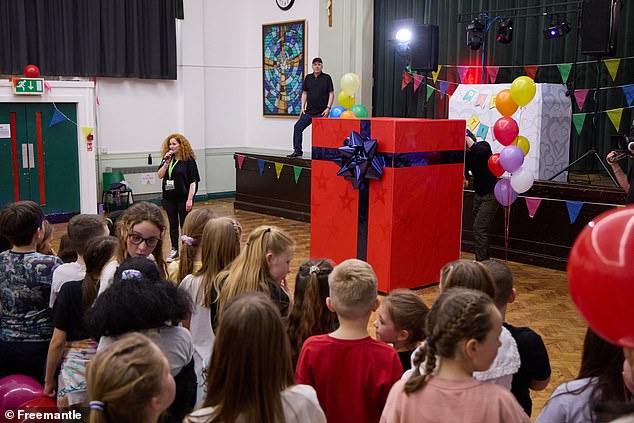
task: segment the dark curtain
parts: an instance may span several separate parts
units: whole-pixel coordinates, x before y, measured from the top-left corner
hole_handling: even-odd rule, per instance
[[[42,75],[59,76],[95,76],[176,79],[176,0],[21,0],[19,1],[0,1],[0,74],[21,75],[25,66],[32,63],[40,68]]]
[[[407,60],[397,54],[395,45],[390,39],[395,28],[394,20],[413,18],[416,23],[439,24],[439,65],[481,66],[481,50],[471,51],[466,45],[466,24],[481,12],[493,11],[489,15],[513,16],[512,10],[496,14],[494,10],[533,6],[552,6],[543,8],[518,11],[516,15],[537,14],[547,11],[567,17],[573,30],[562,39],[544,40],[543,29],[551,17],[538,16],[513,18],[513,41],[506,46],[495,41],[497,25],[493,24],[486,38],[486,66],[513,66],[508,68],[500,68],[496,83],[508,83],[518,76],[525,75],[524,66],[582,62],[573,67],[568,82],[571,89],[594,89],[597,73],[596,58],[580,54],[577,5],[561,6],[562,0],[455,0],[374,0],[374,65],[373,116],[447,118],[449,99],[434,92],[425,108],[425,88],[423,84],[415,94],[411,83],[401,91],[401,76]],[[612,80],[605,66],[601,63],[600,86],[616,88],[599,90],[598,111],[628,107],[621,86],[634,83],[634,28],[629,22],[634,22],[634,2],[625,0],[619,21],[617,48],[614,58],[633,58],[622,60],[616,79]],[[591,91],[581,111],[573,100],[573,113],[589,113],[580,137],[572,126],[570,148],[571,162],[591,148],[592,124],[592,113],[595,109],[595,102]],[[618,134],[606,113],[598,113],[596,137],[598,154],[603,157],[615,146],[611,136]],[[556,66],[539,67],[535,80],[539,83],[563,83]],[[443,67],[437,79],[453,82],[460,82],[456,67]],[[630,109],[624,109],[619,134],[628,133],[634,114]],[[584,170],[598,170],[601,166],[595,159],[582,161],[575,169]],[[481,70],[471,69],[467,83],[481,83]],[[471,14],[460,19],[460,14]]]

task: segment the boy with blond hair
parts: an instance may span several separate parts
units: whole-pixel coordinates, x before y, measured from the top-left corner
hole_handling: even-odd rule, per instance
[[[329,277],[330,296],[326,300],[327,307],[338,315],[340,325],[338,329],[329,334],[310,337],[305,341],[299,357],[295,375],[296,383],[312,385],[317,392],[318,399],[330,423],[359,421],[360,422],[379,422],[390,388],[401,377],[403,370],[398,356],[393,348],[370,337],[367,330],[370,314],[378,308],[377,289],[377,278],[371,266],[361,260],[349,259],[335,267]]]

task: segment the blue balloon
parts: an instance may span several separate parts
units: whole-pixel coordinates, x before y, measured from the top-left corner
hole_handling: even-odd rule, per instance
[[[335,106],[330,110],[329,117],[332,118],[339,118],[344,111],[346,110],[344,107],[340,106]]]

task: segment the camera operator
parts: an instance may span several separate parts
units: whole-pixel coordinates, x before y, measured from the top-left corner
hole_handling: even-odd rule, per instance
[[[626,204],[634,204],[634,166],[630,166],[627,176],[619,164],[618,161],[625,157],[629,159],[634,158],[634,123],[630,131],[630,136],[623,136],[623,148],[622,152],[612,151],[606,156],[606,160],[610,165],[619,184],[627,193]]]

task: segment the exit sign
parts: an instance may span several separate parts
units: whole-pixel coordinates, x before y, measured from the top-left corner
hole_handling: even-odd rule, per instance
[[[14,79],[14,93],[20,95],[42,95],[44,92],[44,78],[19,78],[16,83]]]

